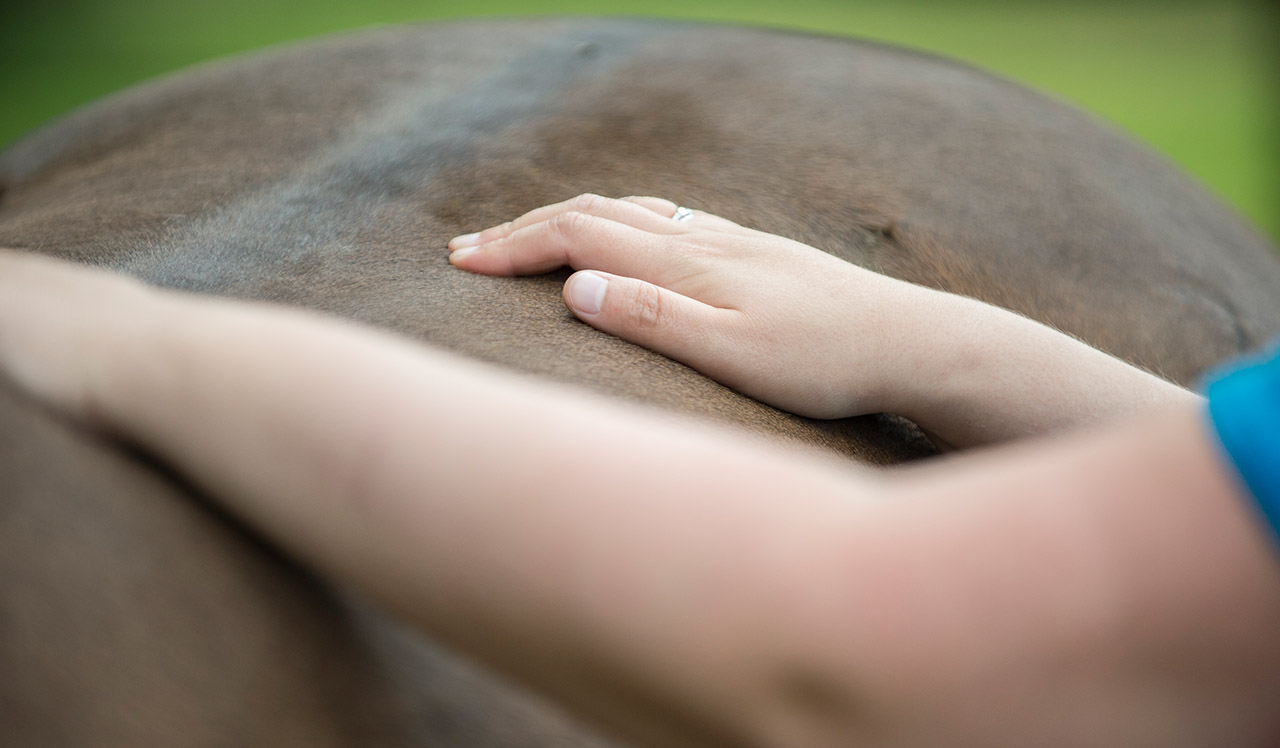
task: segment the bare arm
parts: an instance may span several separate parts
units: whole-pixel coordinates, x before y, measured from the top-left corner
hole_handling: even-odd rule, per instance
[[[1280,696],[1280,576],[1274,556],[1208,445],[1196,406],[1176,403],[1153,421],[1114,428],[1098,438],[1036,443],[881,479],[796,452],[533,384],[380,334],[298,313],[154,292],[131,282],[28,258],[0,257],[0,370],[56,408],[112,429],[165,458],[249,523],[314,568],[373,597],[425,629],[646,744],[909,745],[992,744],[1261,745],[1276,732],[1274,705]]]
[[[528,274],[568,265],[581,271],[566,284],[565,302],[581,319],[601,329],[666,354],[742,392],[789,411],[818,418],[836,418],[873,412],[893,412],[910,418],[948,446],[967,447],[1126,419],[1171,403],[1195,401],[1196,395],[1025,317],[973,300],[895,280],[847,263],[806,245],[743,227],[716,216],[698,212],[688,222],[672,222],[673,202],[647,197],[613,200],[586,194],[567,202],[538,209],[507,224],[453,240],[451,260],[462,269],[491,274]]]

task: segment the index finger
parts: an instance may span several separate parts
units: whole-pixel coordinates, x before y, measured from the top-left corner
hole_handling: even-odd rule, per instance
[[[648,232],[623,223],[587,213],[571,211],[553,215],[550,219],[515,230],[506,237],[453,251],[449,259],[456,267],[483,274],[508,276],[542,273],[567,265],[579,270],[592,269],[666,285],[676,278],[672,261],[676,254],[667,246],[674,237]]]

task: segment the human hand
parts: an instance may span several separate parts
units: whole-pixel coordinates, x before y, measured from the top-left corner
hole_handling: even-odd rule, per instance
[[[677,205],[655,197],[634,197],[617,200],[587,195],[538,209],[511,222],[450,241],[451,263],[474,272],[497,275],[539,274],[567,264],[579,271],[564,286],[565,302],[578,317],[593,326],[676,359],[745,394],[802,416],[835,418],[875,412],[894,412],[915,421],[943,446],[971,446],[1125,418],[1194,395],[1048,327],[989,304],[884,277],[797,242],[750,229],[696,210],[688,221],[672,220]]]
[[[78,419],[97,423],[99,405],[98,392],[111,373],[111,363],[126,353],[118,348],[139,336],[122,332],[140,332],[156,319],[151,308],[158,294],[139,281],[120,274],[24,252],[0,249],[0,375],[51,407]]]
[[[918,303],[922,289],[869,271],[798,242],[754,230],[697,210],[685,221],[672,220],[676,204],[655,197],[606,198],[583,194],[571,200],[538,209],[508,223],[450,241],[451,263],[465,270],[492,275],[532,275],[568,265],[578,270],[565,284],[564,299],[570,310],[590,325],[678,360],[741,392],[788,411],[816,418],[835,418],[880,411],[910,348],[894,338],[895,310]]]

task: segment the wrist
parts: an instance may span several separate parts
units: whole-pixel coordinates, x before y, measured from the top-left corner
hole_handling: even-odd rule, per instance
[[[866,319],[868,333],[859,345],[863,360],[854,365],[861,370],[863,389],[859,413],[882,412],[904,416],[924,426],[921,420],[928,421],[936,404],[938,387],[943,380],[955,374],[954,362],[963,349],[955,346],[955,331],[951,328],[957,318],[973,314],[976,310],[965,308],[970,300],[937,290],[882,276],[876,277],[886,285],[874,294],[861,296],[861,303],[865,304],[867,298],[877,299],[875,312]],[[984,363],[980,355],[967,366],[978,366]]]
[[[1119,421],[1179,402],[1198,399],[1196,395],[1054,329],[1021,315],[966,297],[920,288],[905,302],[901,329],[907,332],[894,370],[902,373],[885,402],[891,412],[903,415],[950,446],[973,446]]]

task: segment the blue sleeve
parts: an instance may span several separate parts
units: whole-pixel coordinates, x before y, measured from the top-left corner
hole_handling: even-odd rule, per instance
[[[1269,354],[1240,361],[1221,371],[1210,382],[1206,390],[1209,416],[1221,446],[1272,528],[1275,538],[1280,542],[1280,349],[1273,348]]]

